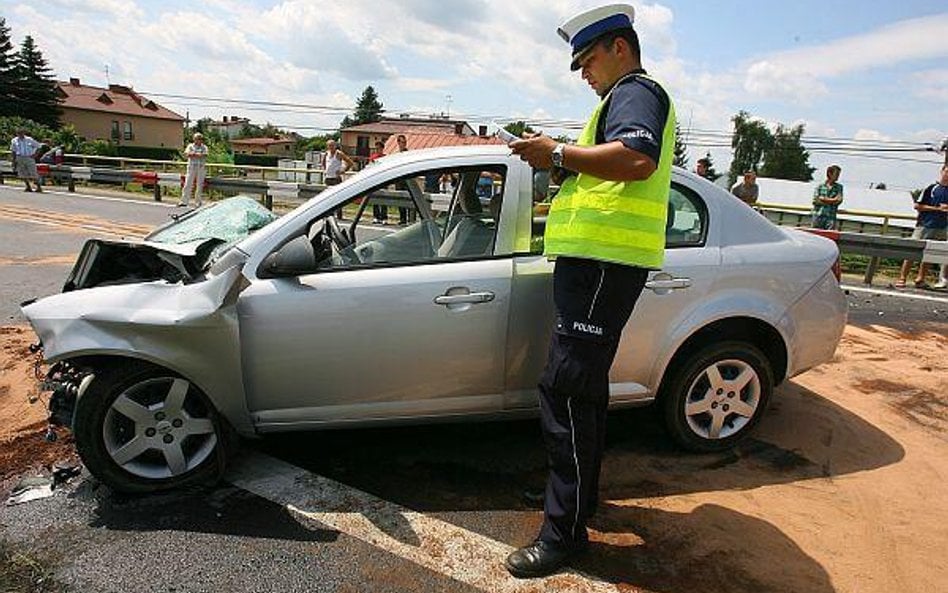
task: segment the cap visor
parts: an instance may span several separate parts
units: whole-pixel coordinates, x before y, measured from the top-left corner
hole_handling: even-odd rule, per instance
[[[575,71],[580,69],[580,63],[593,48],[598,40],[593,40],[584,47],[573,53],[573,55],[570,66],[571,70]]]

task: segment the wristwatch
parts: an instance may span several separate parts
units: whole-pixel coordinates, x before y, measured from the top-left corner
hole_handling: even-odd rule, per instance
[[[563,167],[565,144],[563,143],[558,143],[554,148],[551,155],[551,159],[553,166],[558,167]]]

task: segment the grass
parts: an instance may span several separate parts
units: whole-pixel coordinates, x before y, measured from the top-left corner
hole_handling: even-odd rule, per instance
[[[0,540],[0,593],[64,593],[68,590],[53,577],[53,571],[49,562]]]

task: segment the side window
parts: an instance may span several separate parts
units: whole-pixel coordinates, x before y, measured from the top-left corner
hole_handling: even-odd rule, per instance
[[[706,236],[707,224],[707,208],[703,201],[694,191],[672,182],[669,196],[668,215],[666,229],[666,248],[690,247],[703,245]],[[533,179],[534,197],[532,233],[530,254],[539,254],[543,253],[543,237],[550,199],[558,190],[557,179],[553,179],[544,171],[535,170]]]
[[[417,264],[485,258],[493,255],[506,177],[506,168],[497,166],[434,169],[391,180],[351,199],[340,207],[311,222],[306,235],[294,239],[268,258],[266,272],[278,275],[299,274],[333,270]],[[288,257],[279,261],[285,251]]]
[[[707,228],[707,208],[702,199],[694,191],[673,182],[669,196],[668,215],[666,230],[666,248],[699,246],[704,244]]]

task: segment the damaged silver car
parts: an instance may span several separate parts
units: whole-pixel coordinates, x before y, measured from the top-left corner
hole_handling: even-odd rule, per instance
[[[23,307],[50,362],[51,420],[72,427],[80,454],[92,473],[116,489],[150,492],[207,479],[222,471],[235,436],[255,437],[269,432],[398,423],[519,417],[537,413],[536,381],[545,362],[552,324],[551,263],[543,256],[544,204],[555,187],[502,146],[475,146],[400,153],[386,158],[277,219],[254,203],[224,203],[197,212],[153,233],[142,243],[92,241],[85,247],[62,292]],[[652,273],[623,337],[611,375],[611,406],[659,405],[670,436],[687,449],[706,451],[728,448],[752,431],[766,409],[775,385],[832,357],[846,321],[846,302],[838,283],[837,246],[824,238],[775,226],[727,192],[683,170],[674,171],[670,193],[665,267]]]

